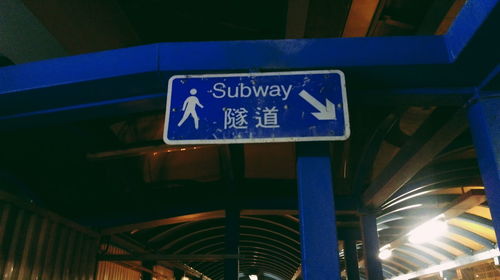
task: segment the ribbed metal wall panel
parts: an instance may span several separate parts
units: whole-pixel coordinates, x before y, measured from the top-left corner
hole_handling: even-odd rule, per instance
[[[0,192],[0,278],[7,280],[45,279],[62,280],[93,280],[96,266],[96,258],[99,241],[98,234],[48,211],[36,207],[29,203],[20,200],[6,193]]]
[[[116,263],[107,261],[100,261],[98,265],[96,280],[141,280],[141,275],[140,271],[144,271],[147,273],[153,272],[152,279],[155,280],[175,280],[172,270],[160,265],[155,265],[152,271],[148,270],[141,265],[141,262],[137,261],[124,261]],[[102,253],[113,255],[123,255],[130,254],[126,251],[110,244],[102,244],[100,249]]]

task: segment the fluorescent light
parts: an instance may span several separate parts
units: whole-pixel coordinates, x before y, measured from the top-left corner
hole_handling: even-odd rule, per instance
[[[409,234],[409,241],[414,244],[420,244],[428,242],[433,240],[443,235],[447,232],[448,227],[446,222],[440,219],[434,219],[419,226],[413,230]]]
[[[258,280],[258,276],[256,275],[249,275],[250,280]]]
[[[390,249],[390,244],[388,244],[380,248],[380,251],[378,256],[381,260],[385,260],[391,257],[392,255],[392,249]]]
[[[381,260],[385,260],[391,257],[392,255],[392,250],[388,249],[383,249],[385,250],[380,251],[378,256]]]

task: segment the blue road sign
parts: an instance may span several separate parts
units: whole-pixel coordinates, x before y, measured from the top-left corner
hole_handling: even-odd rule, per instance
[[[346,140],[350,135],[344,74],[337,70],[318,71],[259,73],[193,75],[174,76],[169,79],[164,136],[164,141],[168,144],[202,144],[247,143]]]

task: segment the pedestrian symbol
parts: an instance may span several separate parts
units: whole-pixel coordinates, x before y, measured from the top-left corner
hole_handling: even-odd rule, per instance
[[[199,102],[199,100],[195,95],[197,94],[197,90],[193,87],[190,91],[191,96],[188,97],[184,102],[183,106],[182,111],[184,111],[183,117],[177,125],[178,126],[180,127],[186,121],[189,116],[192,116],[194,123],[195,129],[197,130],[199,126],[199,118],[196,111],[196,105],[203,109],[203,105]]]

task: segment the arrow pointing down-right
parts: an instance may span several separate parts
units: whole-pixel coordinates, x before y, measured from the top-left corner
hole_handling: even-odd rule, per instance
[[[312,112],[311,114],[319,120],[336,120],[336,117],[335,104],[330,101],[331,100],[326,99],[326,105],[324,105],[306,91],[302,90],[299,94],[300,98],[301,97],[311,105],[316,108],[319,112]]]

